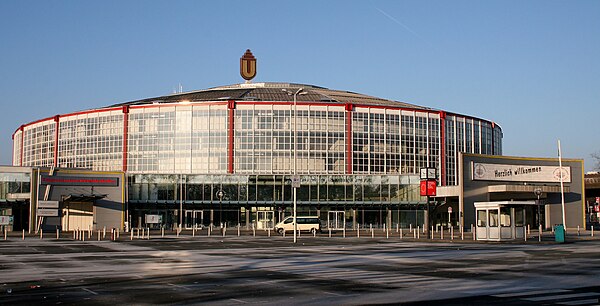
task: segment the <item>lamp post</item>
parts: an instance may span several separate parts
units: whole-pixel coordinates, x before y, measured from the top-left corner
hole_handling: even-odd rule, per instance
[[[541,225],[541,212],[540,205],[541,205],[540,201],[540,197],[542,194],[542,188],[538,187],[537,186],[534,190],[534,194],[537,196],[537,200],[536,204],[537,208],[538,226]]]
[[[292,181],[293,195],[293,221],[294,227],[293,242],[296,243],[297,239],[297,188],[300,188],[299,183],[300,181],[297,175],[297,95],[303,95],[308,93],[304,92],[302,87],[294,92],[288,90],[284,88],[282,91],[286,92],[288,95],[293,96],[293,103],[294,121],[293,132],[294,136],[293,165],[293,177]]]

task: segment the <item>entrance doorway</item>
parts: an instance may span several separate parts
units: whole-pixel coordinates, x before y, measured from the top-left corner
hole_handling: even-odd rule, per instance
[[[185,210],[184,215],[184,225],[186,229],[198,228],[202,228],[203,224],[202,225],[203,217],[203,210]]]
[[[331,229],[337,230],[338,229],[344,229],[345,227],[345,211],[329,211],[328,214],[327,227]]]

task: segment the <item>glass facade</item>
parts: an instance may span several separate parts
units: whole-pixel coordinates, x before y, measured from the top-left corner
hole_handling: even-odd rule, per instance
[[[79,168],[87,168],[99,171],[117,171],[122,169],[123,151],[123,113],[120,111],[111,111],[82,114],[61,118],[59,122],[58,154],[58,167]]]
[[[54,159],[55,133],[56,125],[55,121],[52,119],[33,124],[24,128],[23,137],[23,157],[22,164],[29,166],[54,166]]]

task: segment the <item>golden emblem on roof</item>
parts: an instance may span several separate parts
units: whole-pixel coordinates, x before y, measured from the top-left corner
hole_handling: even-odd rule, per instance
[[[256,59],[251,52],[250,49],[247,49],[243,56],[240,59],[240,73],[243,79],[244,78],[248,82],[256,76]]]

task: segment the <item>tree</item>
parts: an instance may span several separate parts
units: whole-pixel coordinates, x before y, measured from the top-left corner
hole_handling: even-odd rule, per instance
[[[600,170],[600,151],[591,154],[592,158],[596,161],[596,163],[594,167],[596,170]]]

